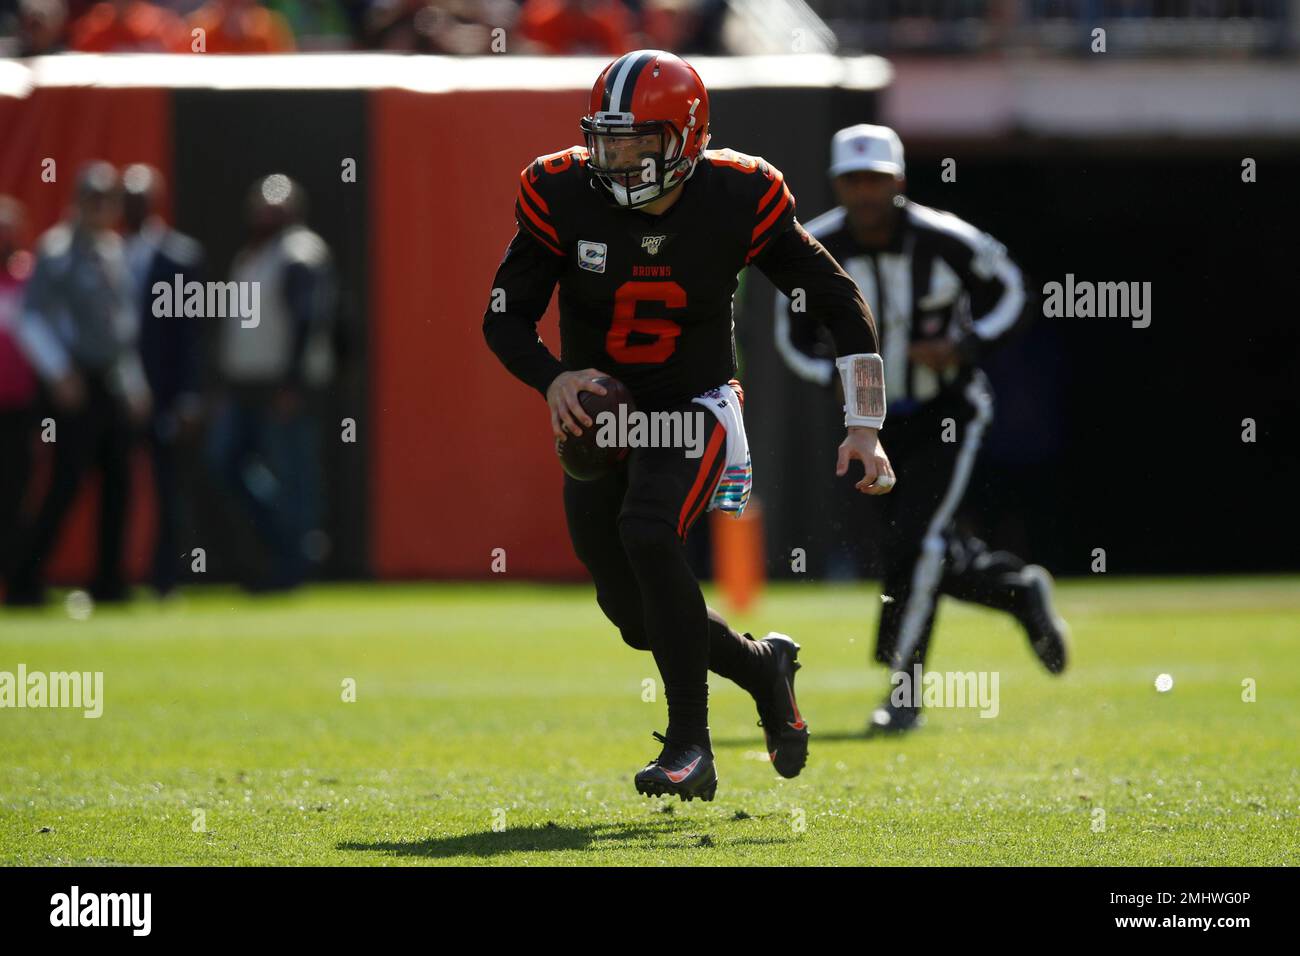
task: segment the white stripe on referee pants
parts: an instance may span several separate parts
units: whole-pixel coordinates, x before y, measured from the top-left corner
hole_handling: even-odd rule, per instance
[[[950,483],[946,493],[928,525],[919,557],[913,571],[910,591],[904,611],[892,666],[896,672],[905,667],[919,641],[923,626],[929,617],[941,578],[946,549],[944,533],[967,487],[983,432],[992,416],[992,398],[983,384],[982,376],[977,372],[965,389],[965,396],[975,408],[975,415],[965,430]]]

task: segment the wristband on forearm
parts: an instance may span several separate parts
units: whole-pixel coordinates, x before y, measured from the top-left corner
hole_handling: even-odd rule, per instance
[[[861,426],[879,429],[883,424],[886,413],[886,404],[883,362],[878,353],[860,353],[836,358],[845,397],[845,427]]]

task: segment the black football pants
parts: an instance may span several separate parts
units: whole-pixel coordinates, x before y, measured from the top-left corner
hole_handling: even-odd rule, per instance
[[[735,633],[717,613],[707,608],[698,583],[688,564],[684,542],[689,529],[705,511],[725,465],[725,431],[709,410],[689,402],[666,410],[700,415],[704,426],[703,456],[689,459],[680,448],[635,448],[620,466],[603,478],[584,482],[564,476],[564,502],[569,532],[576,553],[592,576],[599,606],[630,647],[651,651],[661,674],[669,712],[668,739],[710,749],[707,726],[707,670],[712,670],[752,692],[760,679],[767,646]]]

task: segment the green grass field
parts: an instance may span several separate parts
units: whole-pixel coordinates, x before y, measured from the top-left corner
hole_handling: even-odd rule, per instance
[[[1300,865],[1300,580],[1242,578],[1063,583],[1059,602],[1074,629],[1075,666],[1059,680],[1042,671],[1010,619],[949,601],[941,607],[932,668],[1000,672],[1000,714],[985,720],[973,709],[932,710],[926,728],[902,740],[864,740],[858,734],[887,685],[883,669],[866,667],[878,601],[873,587],[781,586],[733,624],[758,633],[784,629],[803,644],[799,700],[814,734],[809,766],[796,781],[780,780],[767,764],[752,702],[742,691],[715,678],[711,722],[721,786],[713,803],[646,800],[632,790],[631,775],[658,750],[649,732],[664,729],[664,705],[642,701],[642,681],[656,675],[650,657],[627,648],[602,618],[587,587],[387,585],[313,588],[293,597],[251,600],[228,590],[200,590],[164,607],[146,602],[74,622],[60,606],[41,613],[0,614],[0,671],[104,671],[104,714],[97,720],[69,710],[0,709],[0,861],[9,864],[621,864],[1070,864]],[[1257,701],[1242,701],[1246,678],[1256,681]],[[1164,694],[1152,685],[1162,672],[1176,683]],[[356,681],[356,702],[341,700],[348,678]]]

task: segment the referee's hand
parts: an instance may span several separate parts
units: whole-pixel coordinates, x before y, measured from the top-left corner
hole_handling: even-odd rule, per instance
[[[855,459],[863,463],[864,475],[854,486],[863,494],[874,495],[887,494],[893,489],[896,479],[887,455],[879,443],[877,429],[855,426],[849,428],[845,439],[839,447],[836,474],[841,477],[848,473],[850,460]]]

